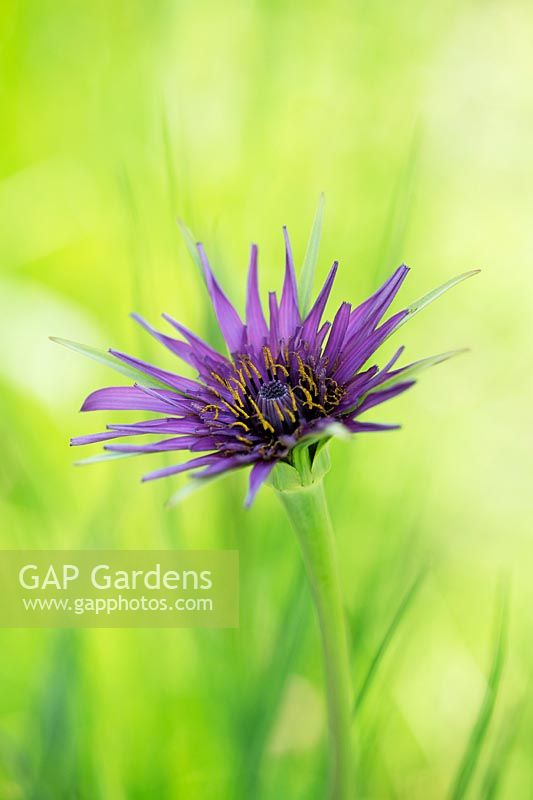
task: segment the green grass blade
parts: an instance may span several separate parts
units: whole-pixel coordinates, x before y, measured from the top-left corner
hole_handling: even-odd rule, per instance
[[[54,342],[62,345],[70,349],[107,366],[142,385],[154,388],[172,388],[163,382],[149,376],[134,367],[120,361],[107,352],[69,340],[56,337],[48,337]]]
[[[469,739],[465,752],[461,761],[451,790],[449,794],[450,800],[461,800],[465,797],[468,790],[484,744],[492,717],[501,681],[507,648],[509,592],[507,582],[500,587],[496,605],[496,631],[491,668],[483,701]]]
[[[398,629],[414,599],[422,583],[426,573],[426,568],[422,568],[417,575],[403,597],[382,639],[375,652],[361,686],[357,694],[354,702],[353,715],[356,716],[360,711],[375,678],[379,667],[390,646]]]
[[[163,108],[161,119],[162,139],[166,170],[167,182],[169,193],[170,204],[173,215],[177,207],[177,199],[178,197],[176,171],[173,153],[171,137],[168,118]]]
[[[83,696],[83,655],[79,631],[67,630],[54,632],[47,669],[41,672],[39,690],[34,702],[27,732],[29,743],[39,741],[39,747],[32,750],[37,755],[26,775],[24,797],[28,800],[53,800],[57,798],[80,797],[79,790],[82,784],[87,790],[86,796],[95,796],[87,781],[88,775],[84,774],[82,753],[88,745],[85,727],[77,725],[77,711]],[[65,758],[56,758],[59,751]],[[32,753],[31,743],[27,752]]]
[[[404,260],[404,253],[406,234],[411,213],[419,171],[420,156],[422,139],[421,128],[418,123],[414,129],[406,160],[401,169],[392,195],[387,216],[383,228],[379,255],[376,262],[375,283],[380,286],[393,269]]]
[[[181,232],[188,252],[192,260],[198,269],[203,280],[204,276],[204,272],[197,246],[197,241],[190,230],[180,218],[177,222]]]
[[[299,280],[299,289],[300,307],[302,315],[305,316],[309,311],[315,271],[318,257],[319,246],[323,222],[325,199],[325,195],[321,193],[319,200],[312,227]]]
[[[133,308],[141,309],[147,288],[144,279],[148,272],[149,265],[142,219],[131,178],[127,170],[124,166],[120,171],[118,184],[123,200],[127,223],[127,231],[131,269],[127,270],[131,281],[131,303]],[[144,342],[145,338],[138,328],[137,335],[140,342]]]
[[[280,616],[280,626],[271,650],[271,656],[268,668],[260,677],[254,694],[257,700],[254,705],[253,716],[247,727],[247,740],[239,782],[240,786],[239,797],[253,797],[257,799],[262,795],[259,774],[271,732],[277,719],[292,666],[308,628],[307,621],[311,609],[306,578],[302,569],[298,568],[286,601],[285,607]]]
[[[523,702],[518,705],[507,717],[503,725],[497,742],[491,756],[482,784],[480,795],[480,800],[495,800],[499,795],[509,757],[519,732],[520,724],[526,704],[526,697]]]

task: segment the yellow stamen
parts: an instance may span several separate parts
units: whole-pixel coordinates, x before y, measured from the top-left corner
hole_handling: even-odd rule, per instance
[[[284,420],[284,417],[282,411],[279,406],[277,402],[275,402],[274,401],[273,406],[276,411],[281,422],[285,421]]]
[[[281,364],[277,362],[273,363],[272,367],[274,371],[274,375],[276,375],[276,369],[280,369],[283,373],[287,378],[289,375],[289,373],[287,369]]]
[[[265,362],[266,369],[272,369],[274,366],[274,362],[273,357],[271,351],[269,347],[265,345],[262,349],[263,354]]]
[[[221,397],[220,401],[227,409],[237,417],[241,415],[246,419],[248,419],[250,415],[248,414],[241,408],[233,406],[222,398]]]
[[[288,386],[288,390],[291,400],[292,406],[294,411],[297,411],[297,402],[292,387]]]
[[[243,380],[242,382],[237,378],[232,377],[228,380],[236,384],[242,391],[246,391],[246,387]]]
[[[214,410],[215,414],[214,420],[218,420],[219,412],[220,414],[220,409],[217,405],[213,404],[207,404],[201,409],[200,413],[205,413],[210,410]]]
[[[295,392],[298,388],[302,392],[305,398],[304,405],[306,405],[311,409],[313,405],[313,399],[311,393],[304,387],[299,383],[294,389]]]
[[[255,411],[258,418],[262,425],[264,429],[273,433],[274,433],[274,428],[268,420],[264,417],[256,402],[252,398],[248,398]]]
[[[249,426],[245,423],[241,421],[236,421],[232,423],[231,423],[229,427],[241,427],[243,428],[246,433],[250,430]]]
[[[227,381],[226,381],[219,375],[215,372],[211,370],[211,376],[219,383],[226,388],[227,388]]]
[[[288,417],[290,421],[290,422],[294,424],[296,420],[296,416],[295,415],[289,408],[285,407],[283,409],[285,413]]]
[[[247,364],[248,366],[259,380],[263,380],[261,373],[259,371],[255,365],[250,361],[248,361]]]

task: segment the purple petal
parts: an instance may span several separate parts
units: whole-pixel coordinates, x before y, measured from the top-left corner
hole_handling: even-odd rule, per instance
[[[187,340],[198,359],[202,361],[207,358],[217,362],[228,364],[228,359],[205,342],[184,326],[179,323],[169,315],[164,313],[163,318],[179,331]]]
[[[270,334],[270,346],[273,351],[277,349],[280,339],[279,312],[277,301],[277,297],[275,292],[269,292],[269,312]]]
[[[173,392],[163,389],[151,396],[152,392],[145,391],[138,386],[127,386],[125,387],[107,387],[92,392],[85,400],[80,410],[84,412],[98,410],[138,410],[170,413],[178,405],[181,409],[185,408],[184,404],[177,402],[178,396]]]
[[[219,433],[218,430],[216,436],[203,435],[196,437],[196,442],[191,445],[191,452],[211,450],[221,450],[221,440],[226,436],[229,440],[224,443],[224,450],[235,452],[241,451],[248,446],[234,440],[235,434],[232,434],[233,440],[227,434]]]
[[[335,316],[329,337],[324,352],[324,357],[328,359],[331,364],[333,364],[342,347],[350,318],[351,306],[348,302],[343,302],[337,312]]]
[[[255,463],[250,473],[249,488],[245,502],[245,507],[249,508],[253,502],[258,490],[268,477],[276,462],[272,461],[268,462],[260,461]]]
[[[187,363],[194,366],[194,362],[191,359],[191,349],[190,345],[159,332],[151,326],[137,313],[132,313],[131,317],[137,322],[159,342],[176,355]]]
[[[192,434],[197,435],[205,430],[196,418],[182,418],[184,419],[170,417],[150,420],[145,420],[134,423],[108,424],[107,427],[110,431],[118,431],[126,435],[159,434]]]
[[[401,345],[390,360],[369,383],[365,388],[365,392],[378,386],[389,379],[393,376],[399,374],[409,366],[405,367],[391,372],[391,369],[405,350],[405,346]]]
[[[180,450],[187,450],[200,441],[197,436],[179,436],[157,442],[146,444],[119,444],[105,445],[103,449],[115,452],[150,453],[153,452],[162,452]],[[203,448],[206,450],[213,450],[211,446]]]
[[[127,355],[111,348],[109,352],[118,359],[135,367],[142,372],[174,388],[179,392],[190,395],[194,397],[205,396],[204,388],[198,382],[190,380],[171,372],[157,368],[139,359]]]
[[[231,353],[239,352],[242,348],[245,331],[243,324],[237,312],[224,293],[215,278],[210,266],[202,244],[198,243],[197,247],[199,252],[203,267],[207,285],[222,334]]]
[[[145,482],[180,473],[203,466],[207,466],[220,460],[218,456],[214,455],[208,455],[204,456],[200,456],[182,464],[174,465],[153,471],[143,476],[141,481]]]
[[[338,262],[335,261],[317,298],[311,310],[303,323],[302,334],[302,340],[310,343],[314,342],[319,325],[332,288],[338,267]]]
[[[102,433],[93,434],[77,436],[70,439],[70,445],[73,446],[84,446],[82,445],[97,443],[115,438],[120,434],[107,431]]]
[[[331,322],[325,322],[321,327],[316,336],[315,348],[321,349],[322,345],[327,334],[331,327]]]
[[[412,380],[413,381],[406,381],[389,388],[381,391],[371,392],[357,409],[357,416],[370,408],[382,403],[402,393],[413,386],[417,382]]]
[[[285,274],[279,310],[279,315],[280,337],[286,339],[290,337],[301,321],[298,305],[298,300],[297,285],[291,248],[287,228],[283,228],[285,241],[286,257]]]
[[[134,388],[138,388],[142,393],[166,403],[171,406],[171,409],[165,408],[165,413],[173,413],[179,415],[189,413],[194,406],[194,402],[171,391],[162,389],[156,390],[151,387],[142,386],[138,384],[134,384]]]
[[[259,294],[257,260],[258,250],[256,245],[252,245],[248,277],[246,312],[246,316],[248,336],[249,341],[253,348],[260,348],[268,336],[268,329],[263,312]]]
[[[257,456],[254,454],[238,454],[230,457],[217,455],[216,460],[210,465],[199,473],[195,474],[193,478],[199,480],[216,476],[224,473],[233,470],[246,466],[256,460]]]
[[[378,290],[360,305],[352,311],[348,331],[348,336],[351,337],[358,331],[366,326],[375,327],[379,322],[394,299],[409,270],[405,265],[401,265]]]
[[[361,337],[356,337],[351,348],[344,352],[339,367],[335,372],[335,379],[341,383],[346,384],[350,379],[365,363],[369,358],[385,340],[399,323],[406,315],[408,311],[404,310],[399,312],[390,318],[377,329],[371,333]]]
[[[384,424],[368,422],[360,422],[356,420],[350,420],[343,423],[348,430],[353,433],[364,432],[377,432],[401,429],[401,426],[396,424]]]
[[[402,354],[406,347],[402,345],[398,349],[394,354],[388,363],[383,367],[382,372],[387,373],[396,362]]]
[[[345,397],[339,405],[337,411],[340,413],[346,413],[351,407],[355,407],[363,394],[365,394],[372,382],[373,378],[379,373],[379,368],[375,365],[370,368],[354,376],[345,386],[347,393]]]
[[[77,446],[95,443],[123,437],[152,434],[164,435],[177,434],[190,434],[199,439],[202,429],[197,420],[172,418],[162,418],[160,419],[150,420],[129,424],[109,424],[106,432],[73,437],[70,442],[72,446]]]

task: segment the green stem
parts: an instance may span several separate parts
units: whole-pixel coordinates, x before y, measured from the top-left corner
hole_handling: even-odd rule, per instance
[[[351,719],[352,693],[346,632],[334,537],[328,511],[322,479],[315,483],[292,490],[278,491],[279,495],[285,507],[299,541],[318,616],[321,634],[327,694],[331,760],[330,774],[331,800],[353,800],[351,736]]]

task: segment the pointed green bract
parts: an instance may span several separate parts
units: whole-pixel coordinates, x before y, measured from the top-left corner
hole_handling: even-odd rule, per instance
[[[320,239],[322,229],[325,199],[325,195],[321,193],[315,215],[311,232],[306,251],[300,276],[298,290],[301,314],[304,318],[309,311],[315,271],[317,262]]]
[[[149,376],[139,370],[120,361],[109,353],[98,349],[69,340],[56,337],[50,337],[51,340],[100,363],[132,379],[137,383],[141,385],[153,388],[172,388],[163,382]]]
[[[302,484],[298,470],[286,462],[279,461],[275,466],[270,475],[265,481],[266,485],[269,485],[278,491],[290,491],[302,489]]]
[[[129,452],[106,452],[97,454],[74,462],[75,466],[84,466],[96,463],[111,461],[118,459],[130,457],[139,455],[139,453],[135,451]]]
[[[173,494],[171,496],[165,503],[166,508],[172,508],[180,504],[180,503],[200,489],[224,476],[215,476],[211,478],[202,478],[200,479],[190,478],[188,482]]]
[[[350,439],[351,435],[344,425],[337,421],[333,421],[317,432],[313,432],[303,436],[299,441],[295,449],[302,447],[308,448],[312,445],[317,445],[317,450],[322,448],[331,438],[335,437],[343,439]]]
[[[396,325],[391,334],[408,321],[420,311],[454,286],[480,272],[479,268],[461,274],[451,279],[435,289],[431,291],[411,304],[407,308],[407,315]]]
[[[453,357],[462,353],[468,352],[468,348],[462,348],[422,359],[412,364],[377,386],[374,390],[362,395],[354,406],[346,410],[347,414],[355,412],[369,396],[393,387],[401,383],[415,379],[418,374],[426,369],[450,359]],[[331,431],[331,435],[342,435],[337,429],[342,428],[338,423],[334,423],[324,431]],[[345,439],[351,435],[344,430]]]
[[[324,447],[317,448],[311,464],[309,446],[318,442],[326,444],[333,434],[329,433],[320,439],[318,435],[314,440],[306,440],[304,444],[300,444],[293,449],[292,454],[293,465],[282,461],[278,462],[267,479],[266,484],[271,486],[280,492],[300,490],[304,487],[320,482],[331,467],[328,449]]]
[[[376,391],[381,391],[392,387],[398,384],[414,378],[421,372],[433,366],[444,362],[462,353],[468,352],[468,348],[463,348],[452,351],[449,351],[444,353],[422,359],[412,364],[396,374],[389,379],[382,383],[377,387]]]

